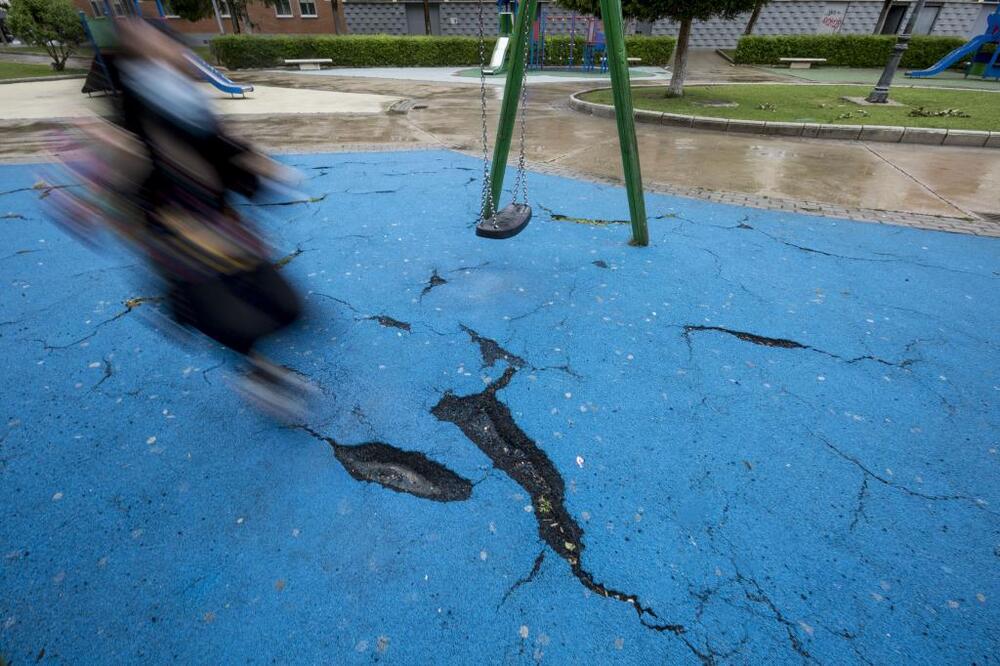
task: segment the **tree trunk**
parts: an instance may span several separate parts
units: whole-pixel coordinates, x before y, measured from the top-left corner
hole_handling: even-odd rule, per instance
[[[882,8],[873,31],[873,34],[877,35],[880,34],[883,28],[889,12],[893,4],[893,0],[884,0]]]
[[[236,9],[230,5],[229,7],[231,22],[232,22],[234,34],[241,34],[240,24]]]
[[[432,27],[431,22],[429,0],[423,0],[423,8],[425,27],[425,35],[432,35]]]
[[[745,35],[752,35],[755,26],[758,20],[763,7],[767,0],[757,0],[754,6],[743,33]]]
[[[336,34],[345,35],[349,33],[344,7],[343,0],[332,0],[332,7],[334,15],[334,24]]]
[[[672,75],[667,92],[667,97],[679,97],[683,96],[683,86],[686,76],[688,47],[692,23],[692,18],[686,18],[681,20],[674,58]]]

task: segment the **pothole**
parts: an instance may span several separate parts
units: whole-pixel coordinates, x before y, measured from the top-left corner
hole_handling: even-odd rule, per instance
[[[315,438],[325,442],[332,447],[335,457],[352,477],[359,481],[375,483],[391,490],[439,502],[465,501],[471,497],[472,483],[443,465],[430,459],[422,453],[404,450],[382,442],[370,442],[357,445],[344,445],[305,426],[298,427]]]

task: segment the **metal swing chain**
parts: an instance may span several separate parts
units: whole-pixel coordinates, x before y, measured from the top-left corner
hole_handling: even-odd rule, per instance
[[[524,66],[522,71],[520,107],[519,111],[520,119],[520,139],[518,168],[513,190],[513,198],[516,203],[519,188],[523,195],[522,202],[526,207],[528,203],[528,193],[526,173],[526,121],[527,77],[528,51],[526,41],[530,28],[530,22],[526,22],[525,33],[522,37],[522,42],[525,46],[524,50]]]
[[[479,215],[479,222],[485,221],[484,211],[488,211],[495,216],[496,210],[495,203],[493,199],[489,160],[487,116],[486,85],[486,80],[484,71],[486,63],[485,58],[485,35],[483,5],[484,0],[478,0],[477,4],[478,12],[478,38],[480,69],[480,90],[483,158],[483,186],[481,196]]]

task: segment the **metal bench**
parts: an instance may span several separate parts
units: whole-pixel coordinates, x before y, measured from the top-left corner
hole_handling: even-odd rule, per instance
[[[319,58],[315,59],[284,59],[284,65],[298,65],[299,70],[320,70],[322,64],[331,64],[333,59],[327,58]]]
[[[788,63],[789,68],[800,69],[809,69],[814,64],[822,64],[827,62],[827,59],[823,58],[799,58],[783,57],[778,60],[783,63]]]

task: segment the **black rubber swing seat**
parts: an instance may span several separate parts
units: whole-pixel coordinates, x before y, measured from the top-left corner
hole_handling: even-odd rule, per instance
[[[476,227],[476,236],[493,239],[507,239],[519,234],[528,224],[532,215],[531,207],[526,204],[519,204],[515,203],[509,205],[497,212],[492,217],[480,221]]]

